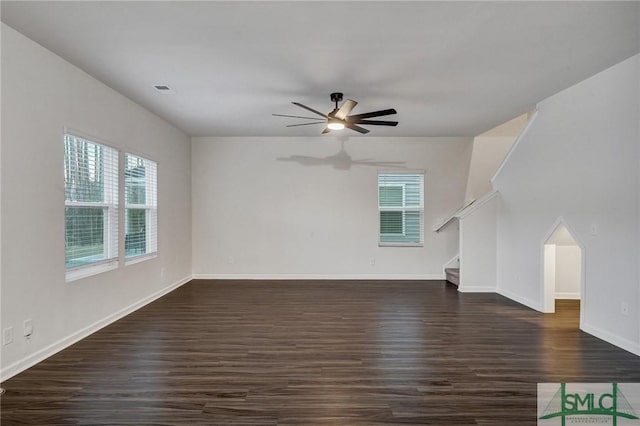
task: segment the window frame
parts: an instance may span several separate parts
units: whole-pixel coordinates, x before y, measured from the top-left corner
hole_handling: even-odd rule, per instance
[[[119,193],[120,178],[119,173],[120,151],[111,144],[99,138],[64,127],[62,136],[63,148],[63,165],[64,215],[65,251],[65,275],[66,283],[115,269],[119,266]],[[68,201],[66,195],[66,177],[64,171],[67,166],[67,147],[66,142],[67,136],[76,139],[100,146],[107,149],[106,159],[113,174],[110,179],[104,178],[103,186],[103,200],[99,202],[83,201]],[[86,208],[105,208],[106,212],[103,222],[103,241],[105,258],[84,264],[68,267],[66,257],[67,207]],[[104,171],[108,170],[105,165]]]
[[[158,245],[157,215],[158,213],[157,199],[158,185],[158,163],[154,160],[149,159],[147,156],[127,151],[123,153],[123,162],[121,174],[123,177],[123,188],[124,206],[123,210],[124,214],[122,238],[125,242],[123,245],[123,256],[125,260],[125,267],[157,257]],[[153,164],[154,172],[152,175],[145,173],[145,204],[133,203],[127,203],[127,180],[126,173],[128,156],[134,157]],[[127,215],[129,210],[145,210],[145,248],[153,247],[151,251],[148,250],[144,253],[127,256],[126,252],[126,240],[127,232],[126,227]],[[148,232],[151,228],[154,232]]]
[[[378,170],[377,174],[378,218],[377,222],[378,228],[378,247],[424,247],[424,200],[425,178],[425,171],[421,170]],[[420,204],[417,206],[407,206],[406,183],[400,182],[389,182],[381,184],[380,179],[381,175],[394,175],[392,174],[403,175],[420,175],[421,179],[420,192]],[[406,212],[418,212],[420,216],[420,229],[419,242],[394,242],[382,241],[382,236],[397,236],[399,235],[406,236]],[[402,216],[402,234],[381,233],[381,215],[382,211],[401,212]],[[380,203],[380,187],[402,187],[402,206],[382,206]]]

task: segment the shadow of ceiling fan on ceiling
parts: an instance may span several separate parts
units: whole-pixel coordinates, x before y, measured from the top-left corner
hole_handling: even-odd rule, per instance
[[[405,162],[399,161],[376,161],[370,158],[357,159],[355,160],[348,154],[344,147],[344,140],[342,140],[340,150],[335,154],[323,157],[318,157],[299,155],[292,155],[288,157],[281,157],[276,159],[279,161],[294,162],[307,167],[318,166],[331,166],[335,169],[340,170],[349,170],[353,166],[365,166],[382,167],[405,168]]]

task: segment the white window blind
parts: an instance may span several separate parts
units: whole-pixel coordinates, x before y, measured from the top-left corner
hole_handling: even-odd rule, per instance
[[[125,181],[125,258],[130,259],[157,253],[157,164],[153,161],[127,153],[125,157],[125,167],[124,171]]]
[[[423,245],[424,225],[424,173],[388,172],[379,172],[378,177],[379,239],[379,245],[395,245],[418,246]]]
[[[79,274],[83,276],[92,274],[86,270],[96,266],[101,270],[117,266],[118,250],[118,153],[115,149],[69,134],[64,134],[65,219],[65,265],[67,269],[67,279],[74,279]]]

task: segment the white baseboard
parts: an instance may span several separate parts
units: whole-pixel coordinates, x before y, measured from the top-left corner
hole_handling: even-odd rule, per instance
[[[520,296],[508,290],[498,288],[496,291],[499,294],[516,302],[528,307],[537,311],[542,312],[542,310],[539,303],[526,298]]]
[[[23,358],[4,368],[0,372],[0,381],[2,382],[29,368],[51,356],[101,329],[163,296],[190,281],[192,277],[188,276],[155,293],[148,296],[96,322],[53,343],[48,346],[33,353]]]
[[[632,341],[622,337],[616,335],[612,333],[584,323],[581,327],[581,330],[609,343],[625,350],[632,353],[632,354],[640,356],[640,343]]]
[[[463,286],[458,286],[458,291],[462,293],[496,293],[496,287],[486,286],[472,286],[465,285]]]
[[[239,280],[445,280],[444,274],[432,275],[341,275],[324,275],[302,274],[194,274],[192,278],[197,279]]]
[[[581,297],[579,292],[556,292],[555,297],[555,299],[565,299],[580,300]]]

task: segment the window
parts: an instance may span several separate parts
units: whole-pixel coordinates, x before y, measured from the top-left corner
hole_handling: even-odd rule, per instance
[[[67,271],[67,281],[116,267],[118,255],[118,153],[115,149],[69,134],[64,134],[65,217],[65,264]]]
[[[424,211],[423,192],[424,173],[404,173],[386,172],[378,174],[379,239],[379,244],[397,246],[403,245],[410,246],[421,246],[423,242],[423,219]]]
[[[138,258],[143,259],[139,256],[154,255],[157,251],[157,163],[128,153],[125,156],[125,167],[124,171],[125,181],[125,258],[131,260]]]

